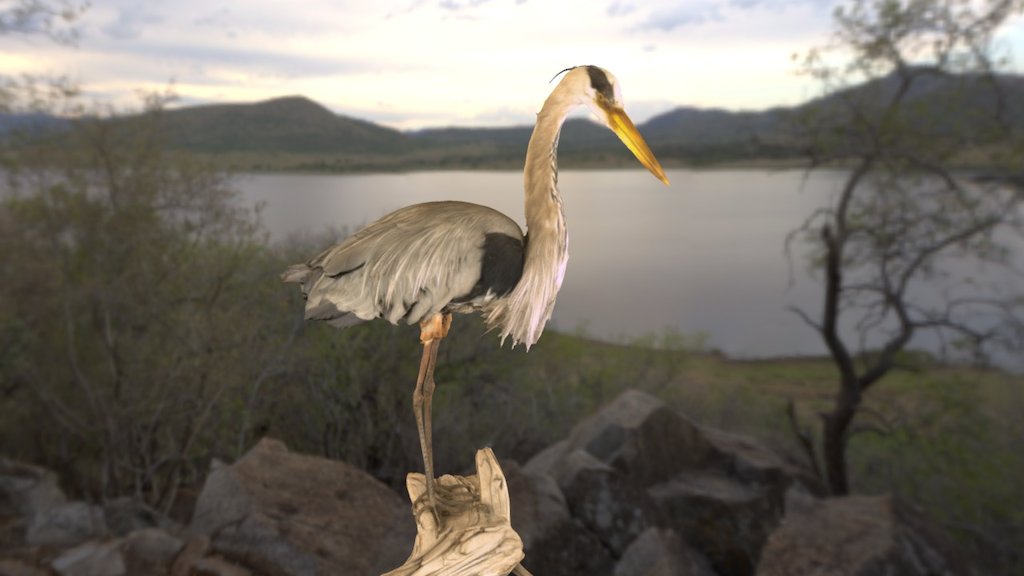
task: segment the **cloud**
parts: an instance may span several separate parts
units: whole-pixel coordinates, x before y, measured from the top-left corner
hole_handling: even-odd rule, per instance
[[[647,29],[656,29],[668,32],[680,27],[694,26],[704,24],[710,21],[722,21],[721,9],[718,5],[706,3],[696,4],[687,3],[665,10],[654,11],[639,27]]]
[[[138,42],[132,45],[133,56],[141,61],[147,70],[164,69],[168,66],[179,67],[183,65],[188,68],[187,76],[179,79],[192,83],[218,82],[231,83],[219,77],[218,70],[231,70],[236,83],[242,81],[238,73],[264,77],[289,78],[336,76],[365,73],[381,70],[381,64],[358,58],[348,58],[336,55],[307,53],[303,54],[285,52],[270,46],[265,48],[241,47],[235,44],[228,45],[210,44],[172,44],[161,42]],[[111,46],[105,51],[111,56],[124,55],[118,46]]]
[[[822,9],[830,9],[836,0],[705,0],[700,2],[691,2],[681,3],[671,8],[653,11],[640,26],[641,29],[655,29],[668,32],[680,27],[697,26],[712,22],[724,22],[733,13],[750,11],[758,9],[772,10],[776,11],[799,5],[806,5]]]
[[[457,11],[477,7],[490,1],[491,0],[466,0],[462,1],[456,0],[441,0],[439,6],[444,9],[452,11]]]
[[[336,56],[307,54],[290,54],[271,49],[266,50],[238,49],[220,47],[183,50],[179,47],[175,49],[174,56],[188,59],[195,62],[229,66],[235,70],[248,70],[258,75],[292,78],[315,76],[334,76],[367,72],[377,70],[379,66],[367,61]]]
[[[115,20],[102,27],[101,31],[108,36],[120,40],[127,40],[134,39],[140,36],[144,27],[164,23],[164,18],[160,15],[150,11],[148,5],[141,3],[137,3],[117,8],[117,16]]]
[[[390,20],[396,16],[411,14],[417,10],[425,4],[427,0],[415,0],[401,9],[389,11],[385,16],[385,20]]]
[[[526,108],[503,105],[484,110],[472,115],[468,119],[468,125],[477,126],[489,126],[496,127],[533,125],[536,120],[536,111],[531,108]]]
[[[633,2],[625,0],[615,0],[606,8],[606,14],[611,17],[619,17],[628,15],[636,11],[636,4]]]
[[[146,0],[96,0],[80,21],[82,38],[76,51],[46,42],[26,46],[16,38],[0,36],[0,68],[9,73],[70,70],[82,82],[110,94],[110,102],[133,102],[136,87],[161,86],[173,78],[182,97],[199,101],[252,101],[286,93],[302,93],[353,113],[400,127],[454,124],[529,124],[548,90],[547,79],[566,64],[600,62],[623,76],[630,113],[638,123],[657,106],[643,103],[675,98],[691,103],[749,108],[793,102],[806,94],[787,57],[799,46],[815,44],[827,28],[832,0],[574,0],[547,3],[518,0],[393,0],[383,4],[352,0],[306,0],[301,11],[277,0],[177,0],[173,3]],[[757,76],[758,91],[737,79]],[[1024,33],[1019,26],[1008,34],[1017,43]],[[476,18],[480,23],[468,26],[460,20]],[[384,96],[388,106],[375,103]],[[666,77],[666,68],[678,72]]]
[[[223,7],[204,16],[198,17],[193,20],[195,26],[212,28],[222,30],[229,38],[237,38],[237,32],[229,23],[231,19],[231,13],[229,9]]]

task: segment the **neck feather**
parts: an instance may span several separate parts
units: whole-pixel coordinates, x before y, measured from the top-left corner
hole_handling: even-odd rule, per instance
[[[513,291],[495,304],[486,317],[487,325],[500,329],[502,342],[511,335],[514,345],[523,342],[528,350],[539,338],[552,313],[558,291],[562,283],[568,257],[568,234],[566,229],[562,200],[557,187],[557,147],[560,131],[568,113],[577,103],[560,85],[548,98],[539,114],[527,151],[524,177],[527,235],[522,276]]]

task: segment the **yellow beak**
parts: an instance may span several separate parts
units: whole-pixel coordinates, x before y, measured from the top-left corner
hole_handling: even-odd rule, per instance
[[[665,184],[670,184],[660,164],[631,120],[621,108],[609,106],[605,109],[610,127],[625,145],[630,150],[643,166]]]

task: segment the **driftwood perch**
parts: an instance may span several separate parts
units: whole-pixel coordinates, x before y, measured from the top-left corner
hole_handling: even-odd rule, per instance
[[[510,524],[510,505],[506,480],[492,451],[487,447],[476,453],[477,475],[467,477],[446,475],[438,478],[435,485],[437,504],[436,514],[427,504],[424,474],[412,473],[407,476],[407,489],[413,504],[413,512],[417,525],[417,535],[411,555],[403,565],[383,576],[505,576],[514,571],[522,576],[530,574],[518,564],[524,556],[522,541]]]

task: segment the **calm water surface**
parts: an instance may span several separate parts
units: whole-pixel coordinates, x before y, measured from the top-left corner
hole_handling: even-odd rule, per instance
[[[566,332],[582,328],[592,336],[619,341],[671,329],[687,334],[706,333],[710,345],[733,356],[748,357],[825,353],[819,339],[788,307],[797,305],[816,315],[821,307],[820,285],[806,275],[803,259],[795,258],[791,268],[784,253],[785,236],[816,208],[829,203],[842,183],[842,172],[820,172],[807,179],[802,171],[723,170],[719,171],[669,170],[670,186],[665,186],[643,171],[570,171],[561,173],[559,184],[565,204],[571,254],[566,277],[555,308],[553,326]],[[428,172],[405,174],[359,175],[249,175],[237,183],[247,201],[264,204],[263,219],[274,238],[281,239],[296,233],[320,232],[332,228],[353,231],[401,206],[433,200],[463,200],[495,207],[525,226],[523,214],[522,175],[517,172]],[[932,349],[936,343],[920,339],[913,344]]]

